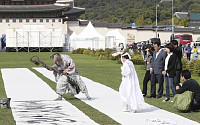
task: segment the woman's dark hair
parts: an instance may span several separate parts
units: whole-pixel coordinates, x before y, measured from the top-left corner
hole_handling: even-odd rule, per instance
[[[121,57],[128,59],[129,59],[129,56],[127,55],[125,55]]]
[[[190,79],[191,78],[191,74],[189,70],[187,69],[188,70],[183,70],[181,74],[181,76],[185,78],[186,79]]]
[[[173,45],[178,45],[178,41],[176,40],[172,40]]]
[[[171,53],[172,52],[173,52],[175,48],[174,47],[172,43],[168,43],[165,47],[169,49]]]

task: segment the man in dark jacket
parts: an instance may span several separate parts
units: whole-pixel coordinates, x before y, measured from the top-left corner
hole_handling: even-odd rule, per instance
[[[175,48],[174,53],[175,54],[177,58],[176,59],[175,70],[174,85],[177,86],[179,85],[180,81],[180,77],[182,69],[182,61],[181,63],[182,55],[182,47],[180,46],[178,46],[178,41],[176,40],[172,40],[172,42]]]
[[[180,83],[180,86],[182,87],[176,86],[176,94],[180,94],[186,91],[189,91],[194,92],[194,98],[192,102],[191,108],[193,111],[196,110],[200,109],[200,86],[196,80],[192,79],[191,78],[191,72],[190,74],[189,70],[183,70],[182,72],[181,79],[185,82],[181,85]]]
[[[161,98],[163,93],[163,89],[164,75],[163,77],[162,71],[164,71],[165,62],[166,52],[162,49],[161,48],[161,44],[160,40],[158,40],[154,42],[154,47],[155,51],[154,51],[152,60],[150,69],[151,79],[151,95],[147,97],[151,98],[155,98],[156,96],[156,81],[158,81],[159,85],[158,93],[157,98]]]

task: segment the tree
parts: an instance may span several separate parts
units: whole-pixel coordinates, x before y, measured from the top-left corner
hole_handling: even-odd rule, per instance
[[[189,24],[187,16],[186,18],[182,18],[179,22],[179,26],[181,26],[188,27],[189,25]]]
[[[149,18],[145,20],[145,24],[150,25],[152,25],[152,20]]]
[[[155,24],[156,16],[156,4],[161,0],[74,0],[75,6],[85,8],[86,10],[85,14],[84,14],[79,18],[87,20],[103,21],[107,21],[108,23],[112,23],[116,22],[121,23],[128,23],[137,22],[137,25],[153,25]],[[200,13],[200,0],[174,0],[174,12],[185,12],[196,13]],[[169,2],[162,2],[158,8],[158,21],[159,25],[171,25],[171,19],[172,15],[171,10],[171,3]],[[181,25],[188,26],[189,22],[186,20],[179,20],[179,21],[175,19],[175,24]]]
[[[145,16],[141,15],[135,20],[136,25],[139,25],[137,26],[141,25],[145,25],[144,17]]]

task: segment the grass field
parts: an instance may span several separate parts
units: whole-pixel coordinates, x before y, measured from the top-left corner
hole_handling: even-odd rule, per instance
[[[121,82],[121,73],[120,75],[121,69],[120,71],[121,64],[117,64],[115,61],[109,60],[98,60],[97,57],[94,57],[86,55],[73,54],[67,53],[68,54],[73,58],[80,74],[81,75],[88,78],[93,80],[94,81],[104,84],[118,91],[119,86]],[[46,78],[41,74],[30,68],[37,67],[29,61],[31,56],[36,55],[41,59],[39,60],[46,62],[47,65],[53,65],[53,61],[49,58],[49,56],[54,53],[0,53],[1,60],[0,64],[0,68],[28,68],[41,78],[51,86],[54,91],[55,89],[55,84],[51,81]],[[64,96],[68,101],[74,105],[96,122],[103,125],[111,125],[118,124],[118,123],[111,119],[109,117],[86,104],[78,99],[75,98],[68,95]],[[173,108],[172,107],[172,103],[170,102],[163,103],[162,101],[165,97],[163,95],[163,98],[157,99],[151,99],[145,98],[145,102],[160,108],[183,116],[192,120],[196,121],[200,123],[200,112],[187,113],[183,113],[179,112]],[[6,110],[0,109],[0,124],[7,125],[12,125],[16,124],[12,117],[11,110],[7,109]],[[140,84],[141,90],[142,88],[142,83],[144,76],[145,73],[144,66],[135,65],[136,70],[139,78]],[[0,98],[6,97],[2,79],[0,76]],[[200,78],[197,76],[191,76],[195,79],[200,83]],[[150,82],[148,85],[148,90],[151,90],[150,89]],[[165,94],[165,89],[164,92]],[[149,91],[148,92],[149,95]]]

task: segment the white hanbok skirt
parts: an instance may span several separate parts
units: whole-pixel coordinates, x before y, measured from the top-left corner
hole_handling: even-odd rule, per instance
[[[142,104],[144,103],[144,99],[141,91],[139,86],[139,82],[136,81],[132,78],[134,77],[130,78],[130,76],[126,76],[128,77],[122,77],[122,81],[119,88],[120,100],[122,105],[128,105],[128,109],[131,110],[141,110],[142,108]]]

